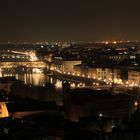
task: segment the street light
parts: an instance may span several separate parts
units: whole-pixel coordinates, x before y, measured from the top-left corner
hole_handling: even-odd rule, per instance
[[[138,106],[138,102],[136,100],[134,103],[135,108],[136,107]]]

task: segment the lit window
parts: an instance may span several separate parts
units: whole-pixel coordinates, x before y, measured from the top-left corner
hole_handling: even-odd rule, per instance
[[[136,59],[136,56],[130,56],[130,59]]]

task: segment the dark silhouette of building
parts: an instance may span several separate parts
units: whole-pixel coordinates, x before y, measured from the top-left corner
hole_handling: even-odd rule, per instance
[[[94,90],[85,88],[81,89],[70,89],[69,83],[64,83],[63,86],[63,91],[64,109],[66,117],[66,119],[73,121],[79,122],[80,119],[86,117],[90,117],[96,115],[98,116],[109,117],[117,124],[120,125],[121,123],[124,119],[129,117],[129,115],[130,101],[129,96],[122,94],[114,95],[109,92],[110,91],[102,90]]]

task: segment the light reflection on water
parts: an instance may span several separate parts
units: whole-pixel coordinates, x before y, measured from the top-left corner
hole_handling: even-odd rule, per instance
[[[44,83],[45,85],[48,81],[49,82],[55,85],[57,89],[58,88],[62,88],[62,80],[58,79],[55,78],[47,75],[43,73],[21,73],[23,74],[15,73],[2,73],[2,77],[12,76],[16,76],[14,77],[19,80],[24,81],[25,84],[31,84],[37,86],[44,86]],[[80,84],[76,83],[74,83],[70,82],[72,87],[80,86]]]
[[[25,84],[31,84],[41,86],[45,84],[46,82],[50,82],[52,83],[55,81],[53,80],[50,81],[50,77],[46,76],[48,75],[42,74],[38,74],[34,73],[30,74],[27,73],[23,74],[8,74],[4,73],[6,74],[2,74],[2,77],[11,76],[15,76],[16,78],[16,79],[24,81]]]

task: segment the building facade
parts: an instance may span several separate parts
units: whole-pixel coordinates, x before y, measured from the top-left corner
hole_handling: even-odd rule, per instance
[[[140,71],[136,70],[129,70],[128,73],[128,84],[138,86],[140,83]]]

